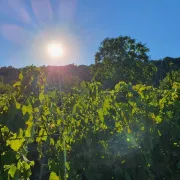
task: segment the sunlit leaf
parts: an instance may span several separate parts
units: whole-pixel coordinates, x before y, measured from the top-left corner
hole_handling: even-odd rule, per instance
[[[13,86],[14,87],[22,85],[21,84],[21,82],[16,82]]]
[[[158,135],[161,136],[161,133],[158,129]]]
[[[23,78],[23,76],[21,72],[19,75],[19,79],[22,80]]]
[[[100,119],[102,122],[104,119],[103,110],[102,109],[98,109],[97,111]]]
[[[50,138],[50,145],[54,145],[54,143],[55,143],[53,138]]]
[[[60,180],[60,177],[58,176],[57,175],[55,172],[51,172],[50,175],[49,180]]]
[[[19,109],[21,108],[21,103],[20,105],[17,101],[16,104],[16,108]]]
[[[67,170],[70,170],[70,166],[68,162],[65,163]]]
[[[7,140],[7,144],[11,146],[10,147],[15,151],[18,151],[21,147],[23,144],[25,140],[23,139],[18,139],[16,140]]]
[[[42,91],[39,95],[39,99],[41,103],[43,102],[44,98],[44,93]]]
[[[16,166],[14,165],[12,165],[9,170],[8,173],[12,178],[13,178],[16,172]]]

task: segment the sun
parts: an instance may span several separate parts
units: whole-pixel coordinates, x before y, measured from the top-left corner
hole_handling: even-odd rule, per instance
[[[51,43],[47,45],[47,51],[50,57],[54,58],[58,58],[62,56],[63,54],[63,50],[60,44],[56,43]]]

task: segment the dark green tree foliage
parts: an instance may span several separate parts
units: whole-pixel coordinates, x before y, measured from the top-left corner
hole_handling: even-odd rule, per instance
[[[9,67],[1,67],[0,70],[0,77],[2,77],[4,83],[7,84],[11,84],[18,80],[18,76],[20,71],[18,71],[20,70],[11,66],[7,66]]]
[[[155,66],[151,63],[149,62],[149,58],[147,54],[149,50],[145,45],[127,36],[123,37],[124,36],[120,36],[116,38],[107,38],[102,42],[100,47],[98,51],[95,56],[95,60],[94,71],[95,80],[102,82],[105,87],[106,88],[110,88],[114,87],[114,85],[120,81],[131,82],[134,84],[139,83],[144,83],[148,84],[153,82],[151,82],[156,71],[156,70]]]
[[[41,69],[46,75],[48,83],[48,85],[50,89],[59,88],[63,91],[67,92],[71,90],[72,88],[77,86],[78,83],[84,80],[85,81],[91,81],[92,79],[91,66],[81,65],[79,66],[72,64],[64,66],[45,66],[41,67]],[[2,82],[6,84],[12,84],[16,81],[18,80],[18,76],[21,69],[14,68],[10,66],[8,67],[1,67],[0,70],[0,82]],[[29,68],[23,68],[23,72],[28,71]]]
[[[176,71],[172,71],[166,74],[168,75],[160,82],[160,87],[163,89],[171,89],[173,85],[175,82],[179,82],[180,84],[180,70]]]
[[[0,94],[2,94],[7,93],[12,91],[12,87],[8,84],[4,84],[3,82],[0,82]]]
[[[77,66],[73,64],[69,64],[71,65],[61,66],[48,66],[43,68],[47,76],[48,84],[49,88],[57,88],[63,90],[61,91],[69,92],[72,88],[77,86],[79,82],[83,81],[83,80],[87,81],[91,81],[92,77],[90,67],[83,65]]]
[[[156,60],[150,61],[157,67],[157,71],[155,81],[154,81],[156,85],[159,85],[159,81],[163,80],[169,72],[179,70],[180,68],[180,58],[176,58],[166,57],[165,58],[160,60]]]
[[[138,64],[136,60],[137,66],[133,66],[127,61],[123,63],[121,67],[126,67],[120,69],[117,62],[117,68],[110,62],[107,62],[110,64],[100,62],[100,63],[95,62],[95,65],[87,66],[83,65],[77,66],[73,64],[64,66],[45,66],[40,68],[46,73],[48,83],[50,88],[59,88],[61,83],[61,90],[66,91],[71,91],[69,90],[78,85],[76,84],[84,80],[88,82],[92,80],[94,73],[95,79],[105,83],[105,87],[113,87],[114,83],[122,79],[127,82],[140,82],[158,86],[160,81],[164,79],[168,72],[180,69],[180,58],[173,58],[167,57],[161,60],[154,60],[145,62],[141,62],[141,60]],[[10,66],[8,67],[0,67],[0,81],[6,84],[11,84],[17,80],[20,69],[14,68]],[[155,66],[157,69],[157,73],[155,73]],[[149,60],[149,57],[144,58]],[[117,69],[118,73],[115,73]],[[144,74],[140,73],[143,71]],[[116,64],[113,61],[112,63]]]

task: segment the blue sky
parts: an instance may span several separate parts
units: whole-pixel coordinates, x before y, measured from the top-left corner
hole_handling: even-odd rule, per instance
[[[45,65],[58,65],[73,64],[90,64],[94,63],[94,55],[103,39],[107,37],[116,37],[120,35],[127,35],[140,41],[147,44],[150,49],[150,53],[151,59],[159,59],[166,56],[175,57],[180,57],[180,22],[179,24],[180,16],[180,0],[115,0],[0,0],[0,66],[7,66],[11,65],[17,67],[21,67],[33,64],[38,66]],[[64,55],[56,61],[49,57],[44,46],[53,41],[60,42],[64,50]]]

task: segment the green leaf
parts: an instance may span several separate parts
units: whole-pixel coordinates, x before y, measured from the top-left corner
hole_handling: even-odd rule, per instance
[[[31,135],[33,132],[32,133],[33,122],[31,121],[27,121],[26,123],[28,126],[25,132],[25,136],[27,137],[31,137]]]
[[[58,176],[57,175],[55,172],[51,172],[49,179],[50,180],[60,180],[60,177]]]
[[[43,102],[44,98],[44,93],[42,91],[39,95],[39,99],[41,103]]]
[[[83,80],[80,84],[81,89],[85,89],[86,87],[86,82],[84,81]]]
[[[101,121],[105,120],[104,119],[103,110],[101,109],[96,110],[98,111],[98,114]]]
[[[13,178],[16,172],[16,166],[14,165],[12,165],[9,170],[8,173],[12,178]]]
[[[13,150],[17,152],[21,147],[22,146],[24,141],[26,140],[23,139],[19,139],[15,140],[7,140],[7,144],[10,145],[10,146]]]
[[[156,120],[157,123],[161,123],[162,122],[162,118],[160,116],[156,116],[155,120]]]
[[[158,135],[161,136],[161,133],[158,129]]]
[[[50,145],[54,145],[55,143],[53,138],[50,138]]]
[[[69,169],[70,171],[70,166],[68,162],[66,162],[65,165],[68,171]]]
[[[22,85],[21,84],[21,82],[16,82],[13,86],[14,87]]]
[[[141,128],[141,131],[144,131],[145,129],[145,127],[143,125]]]
[[[33,109],[31,104],[30,104],[27,106],[23,105],[22,110],[23,115],[24,115],[28,112],[30,115],[32,113]]]
[[[27,111],[30,115],[32,113],[33,109],[31,104],[30,103],[27,107]]]
[[[23,104],[22,111],[23,115],[25,115],[27,111],[27,107],[24,105]]]
[[[21,72],[19,75],[19,79],[22,80],[23,78],[23,76]]]
[[[72,114],[75,114],[76,112],[77,105],[76,103],[73,107],[72,112]]]
[[[104,104],[103,104],[105,108],[109,109],[110,107],[109,99],[105,99]]]
[[[19,109],[21,108],[21,103],[20,105],[17,101],[16,104],[16,108]]]

